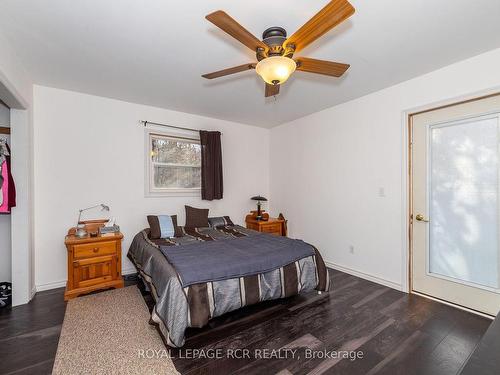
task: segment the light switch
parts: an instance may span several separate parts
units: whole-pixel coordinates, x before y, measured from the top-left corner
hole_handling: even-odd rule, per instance
[[[385,188],[383,187],[379,187],[378,192],[378,196],[381,197],[386,197],[385,190]]]

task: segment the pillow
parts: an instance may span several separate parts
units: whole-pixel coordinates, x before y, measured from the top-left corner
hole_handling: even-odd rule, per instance
[[[183,235],[182,229],[177,225],[177,215],[148,215],[147,219],[150,226],[150,238],[153,239],[165,238],[176,237],[182,237]]]
[[[222,217],[214,217],[208,218],[209,223],[210,227],[217,228],[217,227],[228,226],[232,226],[234,225],[229,216],[224,216]]]
[[[186,215],[186,223],[185,227],[190,228],[194,228],[209,227],[208,218],[209,209],[201,209],[192,207],[185,205]]]

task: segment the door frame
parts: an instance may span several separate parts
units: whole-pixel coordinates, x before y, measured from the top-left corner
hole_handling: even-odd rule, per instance
[[[35,293],[34,285],[33,256],[33,205],[32,192],[33,188],[32,149],[33,130],[32,125],[32,111],[30,103],[22,96],[4,73],[0,70],[0,98],[10,109],[11,144],[13,151],[22,149],[26,152],[20,153],[13,152],[12,160],[13,172],[17,185],[17,206],[11,211],[11,248],[12,256],[11,260],[12,284],[13,289],[12,298],[12,306],[22,305],[29,302]]]
[[[402,112],[402,162],[401,164],[402,172],[402,252],[403,250],[401,267],[402,281],[401,290],[407,293],[419,295],[428,298],[456,307],[490,318],[490,316],[440,299],[413,291],[412,284],[412,265],[413,245],[412,208],[413,196],[412,155],[411,151],[412,143],[412,120],[413,116],[427,112],[463,104],[496,96],[500,96],[500,87],[495,87],[489,89],[463,95],[436,102],[408,109]]]

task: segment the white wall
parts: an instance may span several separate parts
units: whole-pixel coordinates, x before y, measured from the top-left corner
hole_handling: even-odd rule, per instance
[[[181,225],[185,222],[184,203],[199,207],[209,207],[211,216],[230,215],[235,222],[243,223],[246,213],[254,207],[249,198],[256,194],[268,194],[269,131],[265,129],[177,112],[51,88],[35,86],[34,93],[35,212],[35,282],[38,290],[64,285],[66,278],[66,250],[63,242],[66,232],[77,220],[78,209],[102,202],[111,206],[110,215],[115,216],[125,236],[123,243],[123,265],[125,273],[133,268],[126,257],[127,250],[134,235],[147,226],[146,214],[178,214]],[[224,175],[224,200],[208,202],[195,197],[144,198],[144,146],[145,129],[139,125],[139,119],[189,127],[222,131]]]
[[[363,97],[269,130],[67,91],[38,86],[34,89],[35,159],[35,283],[41,289],[63,285],[66,278],[66,254],[62,239],[68,228],[75,223],[78,208],[102,202],[110,205],[126,237],[123,246],[125,272],[132,269],[125,255],[133,235],[146,225],[146,215],[150,213],[176,213],[184,223],[184,203],[211,208],[213,215],[229,214],[235,221],[242,223],[245,213],[254,207],[249,197],[255,194],[270,194],[274,212],[282,212],[288,217],[291,236],[301,238],[318,246],[327,262],[398,287],[405,284],[403,260],[406,253],[404,245],[404,149],[403,134],[404,112],[411,109],[500,88],[500,48]],[[225,200],[218,202],[203,202],[192,197],[144,198],[144,130],[137,123],[142,119],[199,128],[222,130],[225,172]],[[100,160],[113,160],[115,167],[102,167]],[[384,190],[385,196],[380,196],[380,187]]]
[[[0,281],[11,281],[11,219],[10,215],[0,215]],[[10,127],[10,109],[0,102],[0,127]]]
[[[403,214],[405,198],[402,187],[404,183],[403,168],[404,153],[403,134],[403,111],[493,88],[500,87],[500,48],[400,84],[271,129],[271,191],[274,211],[281,211],[288,217],[291,235],[316,244],[322,253],[326,261],[349,270],[367,275],[396,287],[405,285],[403,258],[406,253],[403,243]],[[384,189],[385,197],[378,196],[380,187]],[[350,246],[354,246],[354,253],[350,253]]]

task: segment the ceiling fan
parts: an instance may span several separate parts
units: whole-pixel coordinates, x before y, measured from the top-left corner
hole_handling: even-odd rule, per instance
[[[203,78],[212,79],[253,69],[259,74],[266,83],[265,92],[266,97],[277,95],[281,84],[285,82],[295,70],[338,77],[343,75],[350,65],[341,63],[314,59],[305,57],[300,57],[293,59],[293,55],[351,16],[355,11],[354,7],[346,0],[332,0],[288,39],[286,30],[280,27],[270,27],[263,32],[263,41],[258,39],[225,12],[221,10],[216,11],[206,16],[206,19],[255,52],[258,62],[245,64],[230,68],[202,75]]]

